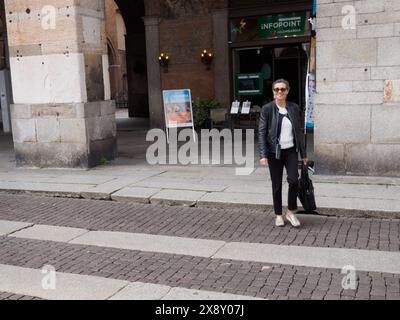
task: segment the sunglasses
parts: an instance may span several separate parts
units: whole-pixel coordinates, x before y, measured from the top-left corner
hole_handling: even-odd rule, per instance
[[[276,92],[286,92],[287,90],[287,88],[274,88],[273,91]]]

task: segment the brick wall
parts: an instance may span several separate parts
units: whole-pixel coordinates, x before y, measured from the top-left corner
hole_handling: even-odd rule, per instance
[[[170,57],[170,62],[167,74],[162,68],[162,89],[171,89],[188,88],[192,90],[192,98],[194,99],[198,97],[202,99],[214,96],[214,80],[213,65],[208,71],[205,65],[201,61],[200,54],[203,49],[213,50],[212,38],[211,17],[208,15],[195,20],[191,18],[184,18],[163,20],[160,25],[160,45],[161,51],[167,52]]]
[[[198,98],[202,99],[214,97],[214,65],[209,70],[201,61],[200,54],[203,49],[211,50],[213,53],[213,33],[212,10],[227,6],[226,1],[195,0],[178,3],[175,7],[170,7],[165,3],[161,3],[160,40],[160,50],[169,54],[170,58],[168,73],[161,69],[162,89],[171,89],[188,88],[192,90],[192,99]]]

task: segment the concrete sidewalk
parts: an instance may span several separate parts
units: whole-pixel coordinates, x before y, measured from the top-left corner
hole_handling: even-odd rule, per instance
[[[241,207],[268,210],[272,209],[272,195],[268,169],[259,167],[249,176],[236,176],[234,167],[202,166],[152,166],[139,163],[135,165],[114,164],[102,166],[89,170],[67,169],[34,169],[0,168],[0,191],[15,193],[32,193],[58,197],[67,197],[148,203],[192,206],[215,207]],[[313,179],[318,209],[319,213],[325,215],[344,215],[394,217],[400,218],[400,178],[333,176],[324,176],[314,175]],[[283,198],[286,203],[287,184],[285,181]]]
[[[235,167],[231,165],[162,165],[150,166],[146,160],[146,150],[151,143],[145,141],[147,129],[145,121],[138,119],[118,119],[118,158],[110,164],[97,167],[89,170],[79,169],[36,169],[16,168],[11,136],[0,134],[0,191],[15,193],[36,193],[51,196],[138,202],[177,205],[212,207],[240,207],[272,210],[272,192],[268,169],[259,166],[257,156],[254,160],[255,172],[246,176],[235,175]],[[334,215],[379,216],[388,218],[395,217],[400,218],[400,178],[339,176],[328,176],[314,175],[313,180],[319,214]],[[287,185],[285,180],[283,199],[286,204]],[[255,156],[257,155],[257,145],[254,144]]]

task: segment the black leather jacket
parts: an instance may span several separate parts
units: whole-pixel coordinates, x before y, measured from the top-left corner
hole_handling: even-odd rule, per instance
[[[259,149],[261,158],[267,158],[269,152],[275,153],[278,124],[278,115],[279,111],[274,100],[273,101],[263,106],[260,114],[259,125],[259,132],[258,136],[259,140]],[[295,141],[296,151],[299,152],[302,159],[307,158],[305,146],[304,133],[302,130],[302,116],[301,111],[298,105],[292,102],[286,102],[286,108],[288,112],[288,116],[292,124],[294,137]]]

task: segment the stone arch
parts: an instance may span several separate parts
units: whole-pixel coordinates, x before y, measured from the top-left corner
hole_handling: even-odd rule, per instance
[[[117,65],[118,67],[119,63],[119,58],[115,51],[115,49],[110,39],[107,36],[107,50],[109,63],[110,85],[111,95],[111,99],[115,101],[118,97],[118,89],[120,85],[118,79],[118,78],[114,71]]]
[[[114,0],[125,23],[126,33],[125,37],[126,57],[126,70],[128,93],[128,108],[130,117],[149,117],[149,107],[147,71],[146,46],[145,35],[145,30],[143,18],[145,15],[145,4],[143,0],[130,1],[118,0]]]

